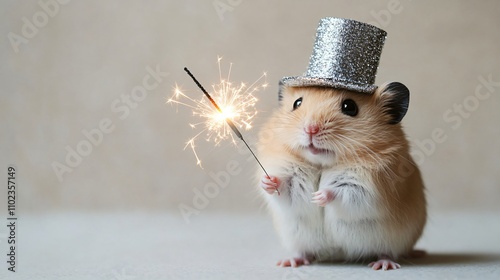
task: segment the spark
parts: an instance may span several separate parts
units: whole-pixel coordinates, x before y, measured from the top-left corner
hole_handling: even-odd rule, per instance
[[[205,96],[195,99],[183,92],[178,85],[175,86],[173,94],[166,102],[179,105],[192,109],[196,122],[189,124],[191,128],[199,130],[194,137],[188,139],[184,148],[190,148],[195,156],[197,164],[202,167],[201,160],[196,150],[196,144],[198,140],[203,139],[209,142],[213,142],[217,146],[224,140],[228,140],[236,145],[232,127],[228,126],[228,122],[232,122],[236,128],[248,130],[252,128],[252,121],[258,112],[255,106],[258,100],[254,94],[260,90],[265,89],[268,85],[265,78],[267,74],[264,72],[256,81],[249,85],[243,82],[239,83],[235,83],[231,81],[232,62],[229,64],[229,68],[226,76],[223,76],[221,66],[222,57],[218,56],[217,62],[219,71],[219,82],[212,85],[212,89],[209,94],[220,109],[220,112]]]

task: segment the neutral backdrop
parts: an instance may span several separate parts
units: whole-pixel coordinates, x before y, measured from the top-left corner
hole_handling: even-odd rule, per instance
[[[222,56],[223,74],[232,62],[232,81],[252,82],[266,71],[269,87],[257,93],[259,113],[252,129],[244,133],[252,147],[260,125],[278,105],[276,84],[282,76],[303,74],[307,67],[319,19],[328,16],[350,18],[373,24],[389,32],[377,76],[377,85],[387,81],[401,81],[411,89],[410,109],[403,124],[419,161],[426,184],[430,208],[447,210],[466,209],[500,210],[500,150],[498,145],[500,110],[500,69],[500,32],[499,1],[412,1],[408,0],[352,1],[193,1],[68,1],[64,4],[47,0],[49,15],[38,1],[9,1],[0,1],[0,105],[1,155],[0,183],[5,185],[8,165],[17,167],[18,207],[23,213],[48,211],[99,210],[171,210],[180,217],[179,205],[194,207],[193,198],[215,179],[209,175],[227,172],[227,163],[237,164],[240,172],[229,176],[228,186],[219,187],[198,214],[203,215],[204,211],[262,212],[253,179],[257,165],[230,143],[225,141],[218,147],[202,141],[197,145],[203,168],[198,167],[190,149],[183,150],[186,141],[198,132],[187,125],[193,121],[190,109],[165,104],[176,83],[193,97],[200,98],[201,94],[182,69],[187,65],[207,87],[218,81],[217,57]],[[96,130],[104,119],[113,126],[81,161],[59,179],[53,167],[55,163],[65,164],[68,151],[86,139],[82,131]],[[111,106],[126,106],[120,99],[142,84],[149,68],[169,73],[139,101],[117,113]],[[2,185],[0,206],[4,209],[6,191]],[[481,79],[493,81],[489,87],[482,86]],[[441,135],[438,141],[430,140],[436,133]]]

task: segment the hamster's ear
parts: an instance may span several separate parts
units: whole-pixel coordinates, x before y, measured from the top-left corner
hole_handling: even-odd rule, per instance
[[[383,108],[390,117],[389,124],[396,124],[400,122],[403,118],[408,110],[409,102],[409,90],[406,86],[401,83],[397,82],[391,82],[382,86],[378,89],[376,94],[381,102]]]

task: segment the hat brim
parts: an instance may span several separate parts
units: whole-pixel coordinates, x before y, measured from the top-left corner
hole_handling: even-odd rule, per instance
[[[294,77],[285,77],[280,80],[280,84],[290,87],[310,87],[314,86],[319,87],[329,87],[339,89],[343,89],[369,94],[373,94],[377,88],[377,85],[363,84],[357,84],[325,78],[318,78],[302,76],[298,76]]]

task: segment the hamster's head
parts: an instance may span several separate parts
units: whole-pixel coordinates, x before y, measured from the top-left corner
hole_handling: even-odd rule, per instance
[[[379,87],[374,94],[365,94],[351,91],[320,87],[281,87],[280,92],[280,107],[275,116],[273,127],[277,131],[276,136],[291,152],[315,165],[328,166],[344,163],[351,164],[383,164],[384,158],[394,156],[403,146],[407,147],[407,141],[399,123],[407,112],[409,101],[409,90],[402,83],[392,82]]]

